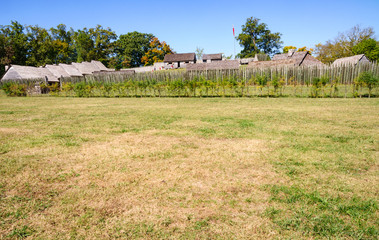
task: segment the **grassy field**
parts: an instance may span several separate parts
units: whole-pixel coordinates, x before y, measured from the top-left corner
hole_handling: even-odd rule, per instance
[[[48,97],[14,98],[0,97],[0,239],[107,239],[111,238],[148,239],[336,239],[377,239],[379,232],[378,194],[379,186],[378,160],[379,120],[379,99],[233,98],[185,98],[70,98]]]

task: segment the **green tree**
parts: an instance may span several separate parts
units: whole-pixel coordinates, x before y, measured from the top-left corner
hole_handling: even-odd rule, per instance
[[[297,47],[293,46],[284,46],[283,51],[283,53],[288,53],[290,49],[294,49],[297,50]]]
[[[55,62],[55,55],[51,36],[46,29],[36,26],[28,26],[27,31],[28,43],[27,41],[28,51],[26,65],[35,66],[42,66],[46,64],[51,64]]]
[[[11,63],[14,53],[13,49],[5,35],[1,34],[0,35],[0,79],[5,73],[5,66],[9,66]]]
[[[204,48],[196,47],[195,54],[196,52],[196,56],[198,60],[202,59],[204,52]]]
[[[374,39],[371,38],[363,40],[353,47],[352,50],[354,55],[363,54],[364,54],[372,61],[378,61],[379,59],[379,42]]]
[[[89,31],[86,27],[84,29],[76,31],[73,35],[74,45],[76,56],[75,62],[76,61],[77,62],[90,61],[91,59],[90,53],[93,48],[94,44]]]
[[[119,38],[115,43],[115,52],[118,56],[117,57],[118,64],[122,64],[123,67],[138,67],[142,65],[142,58],[148,51],[150,47],[150,43],[154,36],[155,35],[145,33],[141,33],[136,31],[122,35],[121,34]]]
[[[264,53],[270,55],[278,53],[282,43],[280,39],[282,34],[278,33],[273,33],[268,29],[267,24],[263,23],[259,23],[260,19],[255,18],[250,16],[247,20],[245,25],[242,25],[242,33],[238,35],[236,39],[238,40],[240,45],[243,49],[237,56],[241,58],[248,57],[253,57],[259,53]]]
[[[74,49],[72,34],[73,36],[73,30],[69,31],[66,30],[66,25],[62,24],[58,24],[57,28],[50,28],[50,34],[51,32],[53,50],[55,55],[55,62],[60,63],[70,63],[76,60],[75,47]]]
[[[25,27],[20,24],[20,23],[16,21],[12,21],[10,25],[0,27],[0,32],[3,37],[4,37],[8,47],[13,52],[11,55],[10,63],[20,65],[26,65],[27,56],[28,52],[28,39],[25,33]]]
[[[343,33],[339,33],[337,37],[333,40],[329,40],[324,44],[317,44],[315,51],[317,57],[316,58],[321,61],[325,63],[331,63],[337,59],[340,58],[352,56],[354,55],[353,48],[361,42],[368,39],[373,38],[374,34],[374,30],[370,27],[366,28],[361,28],[358,24],[349,30]]]
[[[96,60],[104,62],[107,62],[108,59],[113,50],[113,41],[117,39],[117,36],[115,32],[114,32],[109,28],[104,29],[101,25],[97,25],[96,28],[90,28],[89,30],[90,38],[92,39],[93,45],[92,49],[89,52],[90,61],[91,60]]]

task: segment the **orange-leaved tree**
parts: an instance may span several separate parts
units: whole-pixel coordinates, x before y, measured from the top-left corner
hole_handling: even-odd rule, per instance
[[[298,48],[294,46],[285,46],[283,49],[283,53],[288,53],[290,49],[295,49],[296,52],[303,52],[308,51],[311,55],[314,50],[315,49],[310,48],[309,49],[305,46],[300,48]]]
[[[169,45],[164,42],[165,41],[160,42],[155,36],[154,38],[152,38],[149,44],[149,49],[141,59],[141,61],[145,66],[152,65],[156,62],[162,62],[164,58],[165,55],[173,52]]]

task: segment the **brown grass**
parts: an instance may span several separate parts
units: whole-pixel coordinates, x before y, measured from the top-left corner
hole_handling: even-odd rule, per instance
[[[58,155],[43,160],[49,163],[49,171],[57,172],[58,176],[67,176],[63,185],[59,179],[44,179],[52,174],[24,171],[13,178],[14,190],[5,193],[8,198],[23,189],[26,182],[40,192],[33,192],[33,197],[38,198],[52,190],[57,194],[53,201],[58,203],[41,213],[37,213],[25,220],[18,221],[16,225],[28,225],[35,229],[44,229],[44,235],[52,237],[58,232],[64,232],[68,229],[76,229],[82,218],[89,212],[98,216],[91,216],[87,221],[102,219],[107,219],[102,230],[96,227],[84,230],[78,227],[79,235],[86,235],[86,238],[111,238],[114,231],[115,224],[128,225],[143,223],[162,225],[168,227],[165,231],[172,232],[175,236],[189,230],[196,222],[203,221],[212,226],[208,233],[214,233],[223,237],[232,236],[237,230],[240,237],[248,237],[253,231],[257,238],[261,233],[265,235],[264,226],[270,224],[260,216],[267,206],[268,194],[260,189],[263,185],[277,183],[277,176],[270,165],[263,161],[262,155],[267,154],[269,149],[265,141],[246,139],[207,139],[196,137],[172,137],[155,135],[154,131],[144,134],[126,133],[106,142],[95,144],[91,143],[85,144],[76,152]]]

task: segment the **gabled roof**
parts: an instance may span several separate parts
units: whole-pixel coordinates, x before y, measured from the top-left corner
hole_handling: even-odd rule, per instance
[[[79,77],[84,75],[76,68],[73,65],[65,64],[60,63],[59,66],[63,68],[71,77]]]
[[[70,76],[65,70],[62,66],[58,65],[46,65],[45,68],[47,68],[54,76],[58,78],[65,77],[70,77]]]
[[[202,59],[205,60],[222,60],[222,53],[217,53],[219,54],[203,54],[203,55]]]
[[[90,62],[83,62],[81,63],[72,63],[73,66],[78,69],[81,73],[81,74],[85,75],[89,75],[93,73],[94,72],[100,71],[100,68]]]
[[[12,65],[5,74],[2,79],[2,81],[5,80],[26,79],[45,79],[50,82],[59,82],[58,78],[53,75],[48,69],[41,67],[22,66],[16,65]]]
[[[48,82],[59,82],[58,76],[57,78],[53,73],[49,71],[49,69],[43,67],[39,67],[38,70],[39,71],[41,76],[46,78]]]
[[[103,65],[104,64],[99,61],[92,60],[91,63],[97,67],[97,69],[98,67],[100,71],[109,71],[109,69]]]
[[[351,57],[340,58],[334,61],[332,65],[335,66],[341,65],[352,64],[354,65],[360,62],[361,61],[369,62],[369,61],[365,55],[366,54],[359,54],[361,55],[349,56]]]
[[[294,60],[294,64],[296,65],[300,65],[308,53],[309,52],[305,51],[303,52],[297,52],[291,53],[277,54],[273,56],[272,61],[283,60]]]
[[[2,80],[22,79],[33,79],[42,78],[38,69],[39,68],[28,66],[12,65],[7,71],[3,77]]]
[[[195,53],[182,53],[178,54],[169,54],[165,55],[164,60],[164,62],[183,62],[192,61],[196,61],[196,57]]]
[[[257,61],[249,62],[249,67],[264,67],[285,66],[318,66],[325,65],[317,59],[312,56],[307,51],[305,52],[297,52],[293,53],[293,52],[283,54],[279,54],[275,55],[271,61]]]

